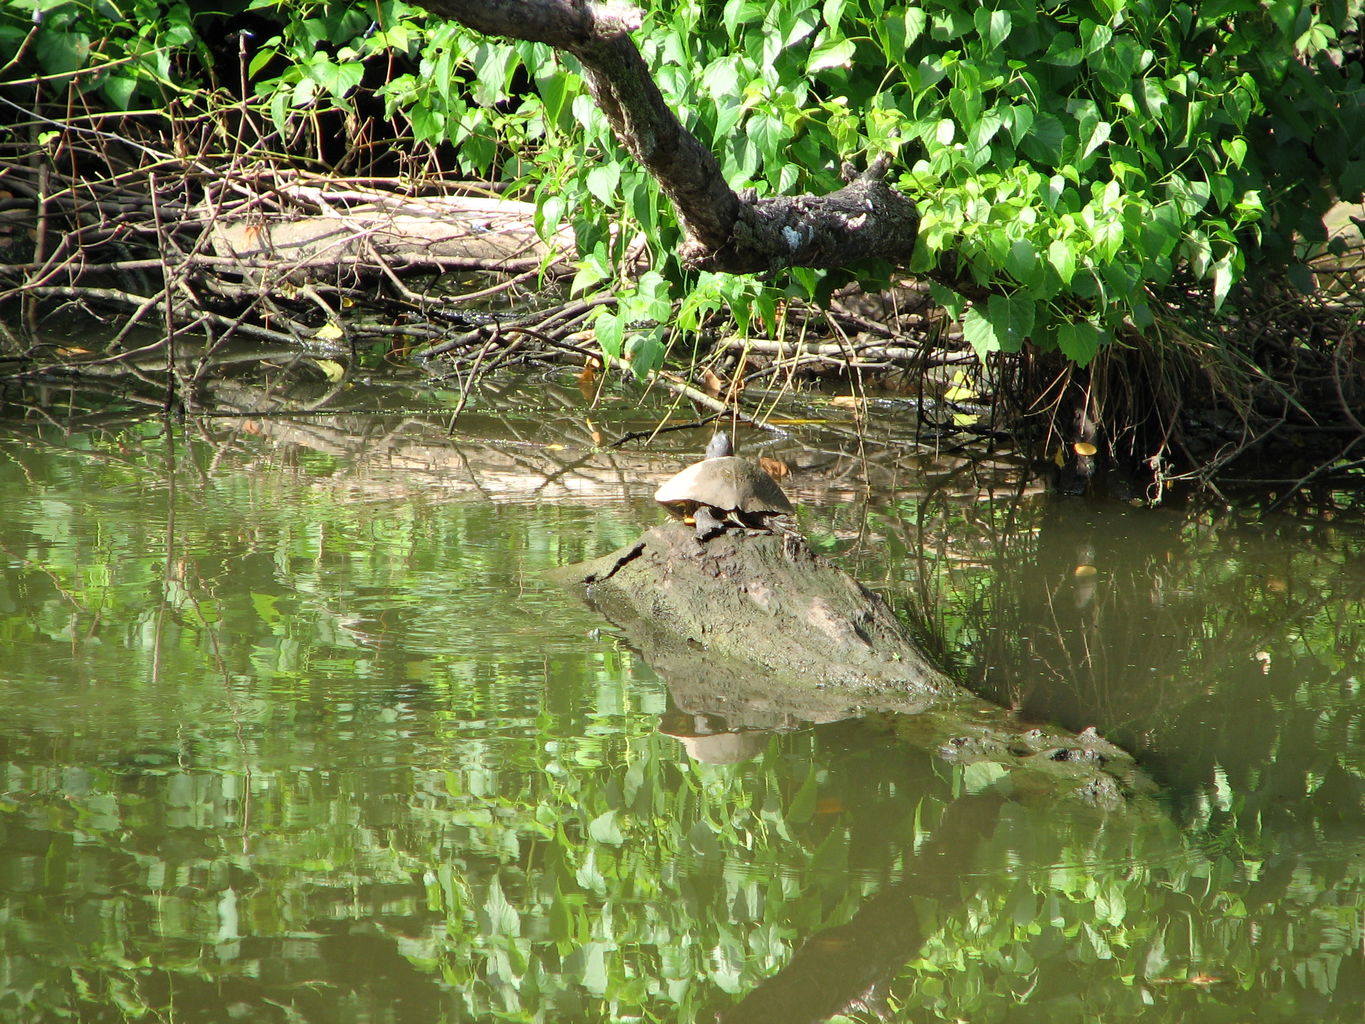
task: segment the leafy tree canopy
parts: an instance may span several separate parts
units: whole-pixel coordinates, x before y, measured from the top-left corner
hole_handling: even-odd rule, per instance
[[[1335,197],[1356,198],[1365,190],[1365,95],[1358,52],[1360,0],[1308,5],[1288,0],[1091,0],[1045,8],[1015,0],[984,7],[964,0],[815,0],[698,2],[648,3],[637,42],[683,123],[717,152],[731,185],[764,194],[837,189],[841,162],[895,153],[901,187],[921,200],[924,218],[913,271],[934,277],[936,298],[957,317],[978,353],[1018,350],[1026,339],[1084,365],[1128,328],[1140,331],[1162,318],[1164,289],[1199,285],[1218,311],[1250,272],[1295,269],[1302,245],[1322,240],[1321,216]],[[394,119],[411,132],[398,146],[428,147],[470,174],[513,182],[538,201],[542,226],[572,222],[582,253],[575,288],[614,285],[623,301],[597,325],[608,351],[627,345],[626,323],[660,317],[681,297],[677,323],[685,330],[726,304],[746,329],[752,316],[771,320],[783,290],[819,297],[839,276],[797,269],[779,283],[682,271],[676,223],[654,181],[625,158],[568,57],[558,60],[544,45],[484,38],[398,1],[363,5],[258,1],[212,5],[139,1],[126,8],[48,0],[13,0],[0,22],[0,52],[11,67],[50,76],[97,68],[75,80],[107,106],[211,101],[196,86],[235,85],[237,52],[224,54],[224,29],[250,28],[241,50],[248,102],[288,149],[325,113]],[[630,288],[620,280],[624,245],[641,231],[653,251],[655,269]],[[663,358],[658,339],[643,338],[634,354],[644,368]]]

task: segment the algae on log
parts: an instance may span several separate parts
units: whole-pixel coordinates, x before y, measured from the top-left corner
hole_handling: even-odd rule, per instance
[[[1005,710],[959,687],[937,667],[881,598],[811,550],[801,538],[729,530],[698,543],[693,528],[675,520],[648,530],[636,543],[590,561],[563,567],[551,575],[575,590],[616,625],[667,683],[676,705],[690,714],[720,714],[738,728],[764,727],[782,717],[814,723],[856,717],[959,765],[998,765],[1001,769],[976,776],[996,778],[1014,795],[1069,794],[1093,805],[1114,808],[1153,788],[1129,754],[1088,729],[1079,734],[1024,725]]]
[[[692,529],[679,521],[649,529],[633,546],[559,572],[566,582],[581,581],[592,604],[623,628],[635,619],[652,639],[650,649],[669,659],[675,646],[690,658],[699,644],[712,657],[746,663],[806,688],[852,687],[864,694],[894,693],[910,699],[909,711],[950,703],[960,696],[951,680],[932,664],[883,600],[833,565],[816,555],[798,538],[728,530],[699,544]]]

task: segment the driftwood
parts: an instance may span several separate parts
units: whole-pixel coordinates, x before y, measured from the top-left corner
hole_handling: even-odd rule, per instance
[[[369,186],[301,180],[281,183],[274,193],[277,207],[289,202],[293,207],[267,213],[253,209],[237,215],[217,213],[206,204],[201,212],[209,231],[213,254],[230,260],[252,284],[270,286],[315,279],[322,273],[354,276],[359,272],[404,271],[412,267],[457,267],[504,268],[512,271],[542,268],[575,248],[572,233],[562,228],[552,249],[534,232],[535,205],[505,199],[470,196],[413,196]]]
[[[676,521],[650,529],[633,544],[588,562],[562,568],[555,574],[615,624],[669,684],[674,703],[689,715],[710,715],[725,721],[731,731],[782,728],[782,719],[803,723],[872,716],[908,744],[934,750],[956,764],[992,763],[1003,767],[1010,791],[1073,795],[1098,806],[1116,808],[1152,788],[1129,754],[1089,730],[1078,734],[1023,726],[1004,710],[958,687],[939,669],[883,600],[795,538],[730,530],[699,544],[692,528]]]
[[[418,0],[422,7],[483,33],[544,43],[574,56],[582,66],[585,82],[621,144],[655,177],[677,211],[689,239],[681,254],[686,262],[699,269],[737,273],[764,272],[787,267],[839,268],[870,258],[883,258],[898,264],[907,263],[913,251],[920,218],[915,203],[883,182],[890,160],[879,156],[861,175],[845,168],[845,187],[827,195],[782,196],[760,199],[752,194],[737,194],[726,182],[716,157],[683,127],[666,104],[628,32],[640,27],[640,12],[628,3],[587,3],[580,0]]]

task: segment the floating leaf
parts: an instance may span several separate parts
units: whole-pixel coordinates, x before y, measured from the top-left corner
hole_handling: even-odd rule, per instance
[[[577,380],[581,392],[587,400],[591,401],[595,391],[596,369],[592,362],[588,362],[578,375]]]
[[[943,397],[945,401],[952,402],[969,401],[977,397],[977,393],[972,387],[961,385],[953,385],[945,391]]]
[[[761,468],[776,480],[780,480],[789,475],[790,471],[786,463],[766,456],[761,456],[758,461]]]
[[[325,359],[313,359],[314,362],[326,377],[329,382],[334,383],[340,382],[345,377],[345,367],[341,364],[333,360]]]

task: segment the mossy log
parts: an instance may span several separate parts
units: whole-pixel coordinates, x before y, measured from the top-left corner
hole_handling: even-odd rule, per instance
[[[908,701],[912,710],[954,701],[959,693],[947,676],[936,668],[883,600],[829,562],[815,555],[801,539],[730,529],[699,543],[691,526],[673,520],[649,530],[633,546],[565,571],[565,576],[583,583],[590,602],[619,625],[636,620],[653,638],[650,651],[667,656],[674,645],[690,657],[701,648],[713,658],[741,662],[807,690],[835,686],[865,694],[894,694]]]
[[[1076,734],[1024,725],[1007,712],[959,687],[942,671],[882,599],[833,564],[813,553],[802,538],[731,529],[700,543],[691,527],[674,521],[650,529],[634,543],[597,559],[561,568],[554,575],[614,623],[668,683],[674,702],[690,713],[723,715],[740,728],[772,728],[777,721],[824,722],[853,717],[868,718],[912,745],[934,750],[956,764],[999,764],[1006,789],[1042,795],[1068,792],[1100,807],[1120,807],[1129,796],[1152,789],[1129,754],[1089,730]]]

